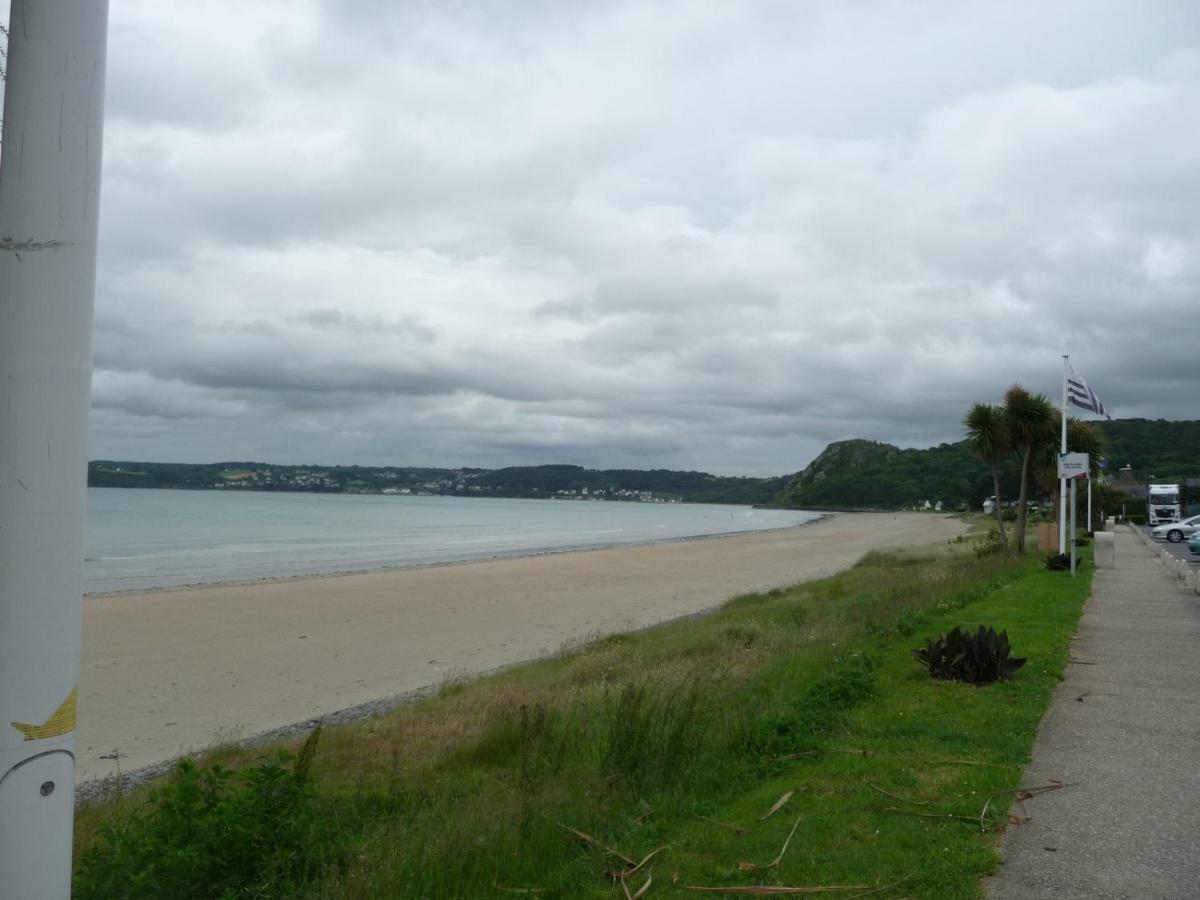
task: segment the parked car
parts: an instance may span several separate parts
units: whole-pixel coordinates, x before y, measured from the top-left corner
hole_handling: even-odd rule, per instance
[[[1188,547],[1193,554],[1200,554],[1200,531],[1194,533],[1189,540]]]
[[[1200,514],[1177,522],[1155,526],[1151,531],[1153,538],[1163,538],[1176,543],[1182,541],[1200,531]]]

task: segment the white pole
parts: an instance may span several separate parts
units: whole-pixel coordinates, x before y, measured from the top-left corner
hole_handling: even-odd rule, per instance
[[[1076,527],[1077,487],[1078,479],[1072,478],[1070,481],[1070,554],[1070,567],[1072,578],[1076,573],[1076,554],[1077,550],[1075,541],[1077,537]]]
[[[69,898],[74,806],[75,699],[79,668],[86,471],[86,421],[88,408],[107,12],[107,0],[11,0],[0,170],[0,897],[27,900]]]
[[[1061,440],[1060,453],[1064,455],[1067,451],[1067,406],[1068,402],[1067,385],[1069,359],[1068,355],[1063,355],[1062,405],[1061,416]],[[1060,477],[1060,504],[1059,527],[1059,554],[1066,553],[1067,497],[1067,488],[1066,479]]]
[[[1093,531],[1094,526],[1093,519],[1092,496],[1092,480],[1090,474],[1090,461],[1089,463],[1089,470],[1087,482],[1087,517],[1085,533]]]

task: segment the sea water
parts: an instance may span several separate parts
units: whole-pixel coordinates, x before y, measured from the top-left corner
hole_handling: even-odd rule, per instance
[[[818,513],[724,505],[406,496],[92,488],[88,490],[88,527],[83,575],[85,594],[441,563],[679,539],[796,526],[820,517]]]

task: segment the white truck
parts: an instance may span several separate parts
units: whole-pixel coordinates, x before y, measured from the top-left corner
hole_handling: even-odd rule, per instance
[[[1148,489],[1148,511],[1147,524],[1151,526],[1180,521],[1182,512],[1180,486],[1176,484],[1149,484]]]

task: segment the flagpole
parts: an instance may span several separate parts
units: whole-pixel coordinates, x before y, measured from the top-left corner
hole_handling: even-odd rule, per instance
[[[1067,451],[1067,412],[1068,396],[1067,389],[1069,358],[1065,353],[1062,358],[1063,363],[1061,430],[1061,440],[1060,453],[1064,455]],[[1066,553],[1067,543],[1066,529],[1068,504],[1066,479],[1060,477],[1059,551],[1060,555]]]

